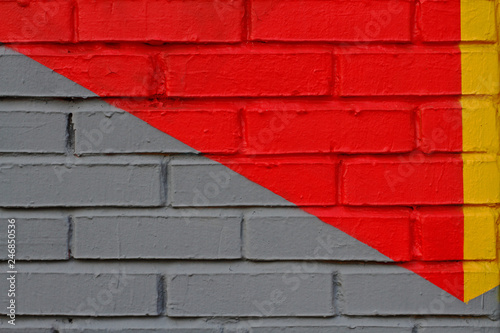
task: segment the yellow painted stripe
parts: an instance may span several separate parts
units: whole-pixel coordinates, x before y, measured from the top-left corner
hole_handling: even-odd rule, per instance
[[[461,0],[461,40],[469,43],[461,45],[462,63],[462,94],[468,96],[461,98],[462,110],[463,162],[464,203],[477,205],[464,207],[464,301],[467,302],[500,285],[500,246],[498,220],[498,211],[483,205],[500,203],[499,125],[498,106],[500,83],[498,48],[498,32],[496,26],[500,11],[499,0]],[[497,42],[494,44],[473,44],[469,42]]]

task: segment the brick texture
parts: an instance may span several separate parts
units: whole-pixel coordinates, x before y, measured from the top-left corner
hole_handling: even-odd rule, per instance
[[[397,333],[496,333],[500,332],[499,287],[500,234],[499,44],[500,0],[0,0],[0,265],[0,332],[101,333],[175,332],[260,333],[350,332]],[[10,324],[8,291],[12,286],[15,274],[16,326]],[[15,273],[6,273],[12,258],[12,234],[8,234],[8,219],[15,219]]]

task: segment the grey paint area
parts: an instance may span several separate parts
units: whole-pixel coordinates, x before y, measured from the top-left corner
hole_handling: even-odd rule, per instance
[[[170,164],[170,187],[171,204],[175,207],[206,207],[229,206],[293,206],[290,202],[224,166],[220,164],[203,157],[175,157]]]
[[[0,86],[0,96],[4,96],[21,97],[25,96],[30,97],[97,97],[94,93],[86,89],[35,61],[23,55],[18,54],[11,51],[0,52],[0,71],[1,75]]]
[[[64,113],[23,111],[9,111],[7,112],[0,112],[0,152],[13,152],[17,153],[22,152],[53,153],[65,153],[66,149],[66,135],[67,117]]]
[[[244,249],[245,257],[254,260],[340,260],[377,261],[390,262],[391,260],[374,249],[360,242],[343,232],[321,221],[316,217],[298,209],[274,209],[260,210],[246,214],[244,225],[245,240]]]
[[[395,266],[391,267],[360,266],[355,268],[341,269],[338,277],[340,285],[339,305],[341,313],[348,315],[366,316],[409,315],[428,315],[432,316],[453,315],[488,316],[497,319],[499,315],[499,291],[498,287],[466,303],[462,302],[418,275],[400,267]]]
[[[241,217],[229,216],[214,217],[206,216],[165,217],[161,216],[125,216],[103,217],[76,217],[74,225],[74,232],[73,253],[75,258],[118,259],[132,258],[137,259],[159,258],[168,259],[233,259],[241,257],[240,229],[241,225]]]
[[[68,259],[68,238],[69,224],[67,219],[63,218],[39,218],[15,217],[16,243],[16,253],[15,258],[18,260],[63,260]],[[8,221],[12,216],[0,215],[0,230],[7,230]],[[0,248],[7,249],[7,232],[0,232]],[[0,252],[0,259],[7,260],[7,251]]]
[[[299,288],[290,275],[282,274],[196,274],[167,276],[167,315],[174,317],[232,316],[268,317],[285,316],[334,316],[333,300],[333,285],[332,274],[307,274]]]
[[[136,117],[124,111],[117,110],[116,112],[83,111],[76,113],[73,118],[75,133],[75,154],[123,153],[197,153],[197,151],[174,138],[158,130]],[[108,124],[109,130],[102,131],[103,124]],[[86,142],[94,143],[89,145]]]
[[[76,163],[39,162],[35,159],[21,160],[15,160],[0,162],[0,205],[6,207],[42,207],[65,206],[158,206],[163,202],[161,177],[162,169],[160,163],[155,164],[149,163],[139,164],[135,162],[131,164],[101,163]]]
[[[16,275],[17,283],[16,295],[17,315],[63,315],[86,316],[120,316],[157,315],[157,276],[150,274],[146,275],[117,273],[113,274],[88,274],[82,273],[78,274],[64,273],[21,273]],[[0,274],[0,286],[2,290],[8,290],[8,274]],[[7,309],[7,298],[3,297],[0,301],[0,313],[5,314]]]

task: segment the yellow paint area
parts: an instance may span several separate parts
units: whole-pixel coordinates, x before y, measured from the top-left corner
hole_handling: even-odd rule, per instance
[[[461,0],[461,41],[496,41],[495,20],[495,1],[491,0]]]
[[[464,216],[464,301],[467,302],[500,285],[500,248],[499,211],[500,197],[499,120],[498,111],[500,87],[498,29],[500,14],[500,0],[461,0],[461,38],[463,42],[460,46],[462,56],[462,95],[470,95],[461,98],[462,109],[463,169],[464,203],[472,205],[463,208]]]

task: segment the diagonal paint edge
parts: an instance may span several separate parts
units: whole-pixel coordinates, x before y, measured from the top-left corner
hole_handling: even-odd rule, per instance
[[[500,11],[499,0],[491,1],[461,0],[461,41],[483,40],[492,41],[496,40],[496,44],[488,46],[475,46],[476,52],[469,45],[462,43],[460,47],[462,64],[462,95],[481,95],[461,98],[462,112],[462,127],[464,204],[492,204],[500,202],[500,176],[498,158],[499,149],[498,122],[497,114],[499,81],[498,38],[495,34]],[[464,260],[463,264],[464,284],[463,302],[467,302],[500,285],[500,252],[498,220],[498,211],[487,207],[467,206],[463,208],[464,224]],[[496,97],[479,97],[488,95]]]

